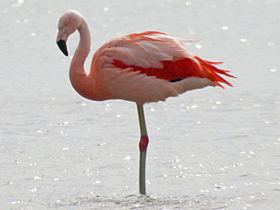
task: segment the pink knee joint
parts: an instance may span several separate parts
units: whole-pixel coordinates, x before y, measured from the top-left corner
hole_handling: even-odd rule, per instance
[[[139,144],[139,148],[141,152],[143,152],[147,150],[147,145],[148,147],[149,140],[148,136],[141,136],[141,138]]]

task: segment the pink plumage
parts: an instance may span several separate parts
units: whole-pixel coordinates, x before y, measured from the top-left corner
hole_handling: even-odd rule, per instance
[[[147,31],[137,34],[136,33],[112,39],[106,43],[99,49],[96,52],[93,59],[90,73],[95,78],[99,80],[98,84],[101,92],[104,92],[103,98],[99,100],[116,99],[122,99],[142,104],[149,102],[154,102],[164,100],[168,97],[172,96],[176,96],[186,91],[204,87],[218,85],[223,87],[221,82],[231,86],[231,84],[219,75],[234,77],[225,70],[219,69],[213,66],[221,62],[212,62],[204,60],[187,52],[184,43],[181,39],[169,36],[161,32],[153,31]]]

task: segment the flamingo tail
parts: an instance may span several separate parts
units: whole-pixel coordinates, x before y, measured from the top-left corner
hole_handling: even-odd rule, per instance
[[[228,70],[220,69],[214,66],[215,65],[221,64],[224,62],[218,62],[208,61],[201,58],[197,56],[194,56],[195,60],[199,63],[200,67],[203,72],[204,76],[211,80],[213,82],[217,85],[224,89],[224,86],[221,84],[223,83],[229,86],[233,87],[233,85],[223,78],[220,76],[222,75],[233,78],[237,78],[236,77],[228,73],[231,72]]]

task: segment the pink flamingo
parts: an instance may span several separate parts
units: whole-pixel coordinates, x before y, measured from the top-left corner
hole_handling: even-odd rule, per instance
[[[203,60],[199,57],[191,54],[186,51],[183,40],[178,38],[173,37],[157,31],[147,31],[140,33],[136,33],[111,39],[96,51],[92,60],[90,72],[87,74],[84,68],[85,61],[89,53],[91,44],[90,33],[88,26],[81,14],[75,11],[67,11],[61,17],[58,23],[58,27],[57,44],[64,55],[68,56],[66,42],[69,36],[77,30],[80,35],[80,41],[71,62],[69,75],[71,83],[75,90],[82,96],[88,99],[98,101],[113,99],[121,99],[134,102],[137,104],[141,138],[139,144],[140,154],[139,177],[139,188],[140,194],[146,194],[145,173],[146,157],[146,153],[149,140],[146,127],[143,106],[145,103],[163,101],[167,98],[176,96],[190,90],[202,88],[208,86],[218,86],[223,87],[222,83],[232,86],[229,82],[222,78],[221,75],[231,77],[235,77],[228,73],[229,71],[216,68],[214,65],[223,63]]]

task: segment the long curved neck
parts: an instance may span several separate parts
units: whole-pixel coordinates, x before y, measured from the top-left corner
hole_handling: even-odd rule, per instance
[[[91,40],[90,39],[90,34],[89,29],[87,24],[83,19],[82,23],[78,29],[80,36],[80,40],[71,62],[69,74],[71,83],[74,89],[82,96],[89,99],[93,99],[94,97],[94,81],[92,77],[85,72],[84,65],[86,59],[90,51]]]

